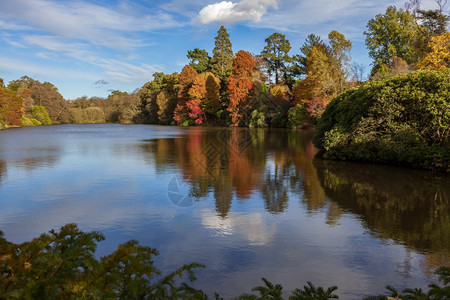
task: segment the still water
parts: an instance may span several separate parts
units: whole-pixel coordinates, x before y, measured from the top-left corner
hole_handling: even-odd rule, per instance
[[[207,268],[198,272],[198,279],[193,285],[211,294],[216,291],[226,298],[239,295],[262,283],[261,277],[283,285],[287,296],[295,287],[302,287],[308,280],[323,286],[337,285],[341,299],[360,299],[364,296],[383,293],[385,284],[391,284],[400,289],[407,287],[425,287],[436,278],[431,275],[434,268],[450,263],[450,179],[448,175],[410,169],[314,159],[316,151],[311,142],[311,133],[306,131],[206,128],[185,128],[158,126],[105,124],[101,125],[68,125],[13,129],[0,132],[0,227],[7,239],[18,243],[70,222],[75,222],[84,230],[98,230],[105,234],[107,240],[99,244],[98,256],[114,251],[118,244],[133,239],[160,250],[156,265],[167,272],[183,264],[193,262],[205,263]]]

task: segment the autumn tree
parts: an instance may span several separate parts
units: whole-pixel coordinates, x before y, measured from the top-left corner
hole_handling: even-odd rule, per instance
[[[366,36],[366,45],[369,50],[369,55],[373,60],[374,67],[372,74],[381,66],[390,62],[394,55],[404,60],[409,64],[413,64],[417,62],[418,58],[413,46],[417,35],[417,27],[413,16],[408,10],[398,9],[394,6],[389,6],[384,14],[379,14],[368,22],[367,29],[364,33]]]
[[[22,122],[21,123],[21,118],[24,112],[22,105],[22,98],[13,91],[2,87],[0,87],[0,119],[8,126],[21,126]]]
[[[35,105],[44,106],[48,112],[51,119],[54,124],[66,123],[70,123],[69,104],[67,103],[54,85],[48,82],[40,83],[39,81],[35,81],[31,87],[31,96]]]
[[[236,57],[233,63],[233,69],[230,77],[228,81],[229,104],[228,109],[231,114],[233,126],[238,126],[242,115],[241,107],[249,100],[249,95],[253,88],[253,70],[255,66],[255,62],[251,54],[245,51],[241,50],[236,55]]]
[[[446,68],[450,68],[450,32],[431,38],[429,46],[431,48],[431,52],[427,54],[427,56],[418,64],[419,68],[423,69],[438,70],[445,70]]]
[[[266,45],[262,51],[261,55],[266,61],[268,65],[268,70],[270,75],[275,74],[275,83],[279,84],[281,76],[286,82],[289,64],[293,60],[288,54],[291,48],[289,41],[283,34],[279,33],[274,33],[265,39]]]
[[[193,50],[189,50],[187,56],[188,59],[190,59],[190,63],[189,65],[195,69],[198,73],[202,73],[210,70],[212,66],[211,67],[211,62],[212,58],[209,55],[207,51],[203,49],[196,48]]]
[[[314,34],[309,34],[306,39],[304,43],[300,48],[300,50],[301,54],[294,55],[293,58],[293,63],[291,67],[291,75],[295,77],[298,77],[306,74],[306,63],[307,57],[314,46],[324,45],[324,43],[322,39],[318,36]]]
[[[133,123],[140,113],[140,108],[141,102],[138,93],[129,93],[117,91],[113,91],[108,97],[108,100],[110,108],[106,117],[106,121],[111,122],[117,122],[125,124]],[[97,114],[98,112],[91,109],[89,112]]]
[[[320,116],[323,111],[330,100],[337,95],[339,83],[336,81],[336,77],[333,71],[335,60],[331,52],[331,48],[324,45],[319,45],[312,47],[306,60],[306,67],[305,69],[306,77],[297,84],[294,88],[294,103],[302,105],[306,108],[307,115],[312,118],[316,118]]]
[[[215,39],[215,46],[213,50],[213,62],[212,73],[219,78],[222,82],[226,82],[231,73],[233,65],[233,55],[232,44],[229,39],[229,35],[227,31],[224,26],[221,26]]]
[[[347,40],[343,34],[337,31],[331,31],[328,36],[330,45],[331,63],[331,72],[335,78],[336,90],[337,94],[341,94],[345,89],[346,83],[350,73],[350,61],[351,59],[350,52],[352,48],[352,44],[351,41]]]
[[[205,99],[206,95],[206,78],[205,74],[197,74],[194,79],[190,88],[188,92],[189,98],[186,103],[186,107],[188,111],[188,116],[191,121],[196,125],[200,125],[204,122],[205,116],[203,111],[201,107]]]
[[[205,98],[201,106],[203,111],[207,114],[211,116],[215,116],[217,112],[221,109],[220,90],[220,79],[215,76],[209,72],[205,74],[206,81],[205,84],[206,91]]]
[[[171,120],[173,119],[173,112],[177,103],[176,98],[173,98],[170,94],[170,93],[165,90],[162,90],[157,96],[156,101],[158,108],[157,114],[158,114],[159,123],[162,124],[170,124]]]
[[[177,97],[178,101],[175,109],[174,116],[174,120],[180,125],[187,117],[188,110],[187,109],[186,104],[190,97],[189,95],[189,91],[192,86],[194,81],[198,74],[194,68],[188,65],[184,67],[178,77],[178,90]]]

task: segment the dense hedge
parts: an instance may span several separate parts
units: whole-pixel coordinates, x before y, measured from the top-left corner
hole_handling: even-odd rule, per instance
[[[449,140],[450,124],[450,69],[443,72],[433,71],[419,71],[379,81],[373,81],[348,91],[331,101],[318,123],[316,133],[313,140],[315,145],[324,150],[323,154],[325,158],[344,160],[352,160],[387,163],[438,170],[450,171],[450,144]]]

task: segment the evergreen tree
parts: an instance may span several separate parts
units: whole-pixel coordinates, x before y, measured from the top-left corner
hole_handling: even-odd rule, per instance
[[[226,30],[222,25],[218,31],[218,34],[215,38],[215,47],[213,50],[213,64],[212,73],[220,79],[222,83],[226,82],[231,73],[233,65],[234,53],[233,55],[232,45],[229,39],[229,35]]]
[[[300,49],[301,54],[299,55],[294,55],[293,58],[293,64],[291,68],[291,75],[295,77],[297,77],[305,74],[306,72],[306,59],[307,57],[310,53],[311,49],[315,46],[324,45],[324,43],[320,37],[314,34],[309,34],[306,39],[305,42]]]
[[[189,50],[187,56],[187,58],[191,60],[189,65],[193,67],[198,73],[202,73],[210,70],[212,66],[211,65],[211,58],[206,50],[197,48],[193,49],[195,50]]]
[[[282,75],[286,82],[287,77],[288,65],[292,60],[292,59],[288,54],[291,48],[289,41],[283,34],[279,33],[274,33],[264,40],[267,44],[261,54],[261,55],[266,61],[268,65],[268,70],[270,75],[273,74],[275,75],[275,83],[278,84]]]

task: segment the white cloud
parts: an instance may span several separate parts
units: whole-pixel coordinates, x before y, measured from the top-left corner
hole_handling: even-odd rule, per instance
[[[224,1],[208,5],[200,10],[198,17],[201,23],[206,24],[213,22],[224,24],[249,20],[259,22],[262,16],[267,13],[267,9],[270,7],[277,9],[277,0],[242,0],[241,2],[235,3],[228,1]]]
[[[0,28],[21,29],[25,27],[17,25],[7,25],[19,22],[38,30],[53,34],[61,38],[83,40],[88,41],[92,44],[122,49],[139,46],[141,41],[125,36],[132,32],[148,31],[169,28],[180,24],[169,14],[159,10],[150,14],[136,5],[132,7],[124,4],[114,7],[105,7],[83,1],[71,1],[63,2],[52,0],[16,0],[12,1],[0,1],[0,18],[8,20],[8,23],[0,19]]]

